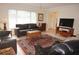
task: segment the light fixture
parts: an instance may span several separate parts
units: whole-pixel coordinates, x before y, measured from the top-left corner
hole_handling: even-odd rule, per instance
[[[39,7],[39,13],[43,13],[43,7],[41,6],[43,6],[40,2]]]

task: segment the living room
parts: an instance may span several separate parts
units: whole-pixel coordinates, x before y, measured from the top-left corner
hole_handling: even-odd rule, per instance
[[[78,44],[75,43],[79,43],[79,27],[78,29],[79,25],[78,21],[79,16],[78,18],[79,12],[78,13],[79,9],[79,4],[77,3],[0,3],[0,50],[2,55],[5,54],[5,55],[8,54],[21,55],[19,54],[26,55],[57,55],[55,54],[60,55],[72,55],[70,54],[74,55],[79,54],[79,49]],[[7,31],[8,33],[9,37],[11,37],[6,39],[13,39],[15,40],[11,40],[9,41],[5,39],[7,38],[4,36],[8,36],[3,33]],[[73,49],[71,48],[74,44],[76,48]],[[2,43],[3,41],[7,41],[9,43]],[[8,49],[10,51],[11,48],[11,52],[7,52]],[[70,44],[72,41],[72,45]],[[62,50],[58,50],[58,48],[60,49]],[[63,19],[64,21],[61,20]],[[3,40],[4,38],[5,40]],[[74,39],[74,43],[73,41]],[[64,43],[64,45],[62,44]],[[67,22],[64,22],[65,21]],[[69,22],[71,23],[68,23]],[[63,48],[62,46],[63,45]]]

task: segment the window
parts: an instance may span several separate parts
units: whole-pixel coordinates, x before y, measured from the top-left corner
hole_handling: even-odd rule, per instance
[[[15,28],[16,20],[16,10],[9,10],[9,27],[10,29]]]
[[[11,29],[16,27],[16,24],[22,24],[33,23],[37,23],[37,21],[36,16],[37,16],[35,12],[27,11],[15,10],[9,10],[9,28]]]

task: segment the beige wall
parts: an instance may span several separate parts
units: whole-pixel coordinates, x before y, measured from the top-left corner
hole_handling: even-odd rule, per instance
[[[74,18],[75,19],[74,24],[74,30],[75,28],[74,34],[78,34],[79,32],[79,6],[77,5],[73,5],[69,6],[65,6],[53,8],[47,9],[42,11],[44,14],[44,21],[40,21],[42,22],[46,22],[47,24],[47,31],[49,27],[50,28],[52,28],[50,27],[55,28],[56,24],[55,26],[57,20],[58,22],[59,18],[64,18],[62,17],[67,18]],[[23,10],[27,10],[34,11],[38,13],[40,12],[39,9],[39,8],[32,7],[31,5],[31,7],[24,5],[19,5],[21,4],[18,5],[12,4],[10,5],[0,5],[0,20],[4,21],[4,19],[7,19],[8,20],[8,10],[11,9]],[[0,23],[0,27],[2,27],[3,29],[3,24]],[[53,16],[49,17],[52,13]],[[56,20],[56,21],[54,20],[55,18]],[[55,16],[57,17],[52,17]],[[8,23],[8,21],[6,22]],[[56,13],[56,14],[55,15],[55,13]],[[51,20],[50,21],[50,19],[51,19]],[[8,25],[9,24],[7,24],[7,25]]]
[[[52,12],[56,12],[54,11],[58,12],[58,16],[57,20],[59,21],[60,18],[74,18],[75,19],[74,24],[74,30],[75,28],[74,34],[79,34],[79,5],[72,5],[70,6],[65,6],[54,8],[48,9],[50,10],[46,13],[50,14],[48,13]],[[48,24],[50,24],[51,23],[49,18],[48,20]],[[49,28],[51,25],[48,25]],[[54,21],[53,24],[55,24]],[[53,25],[52,26],[53,28]]]
[[[45,9],[44,9],[41,11],[40,12],[39,8],[40,7],[36,8],[31,5],[30,7],[27,5],[15,4],[3,4],[1,5],[0,3],[0,20],[2,20],[2,22],[3,22],[5,18],[7,21],[6,20],[7,24],[8,27],[8,10],[10,9],[23,10],[27,11],[25,10],[30,11],[35,11],[37,14],[41,12],[44,14],[45,15]],[[0,22],[0,26],[3,30],[3,23],[1,23]],[[44,16],[44,20],[42,21],[40,21],[40,23],[45,22],[45,18]],[[38,16],[37,19],[38,21]]]

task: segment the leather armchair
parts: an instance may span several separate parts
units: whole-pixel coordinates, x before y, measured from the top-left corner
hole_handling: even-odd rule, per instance
[[[17,44],[16,39],[14,39],[10,37],[8,37],[11,32],[12,31],[0,31],[0,49],[9,48],[7,47],[12,47],[14,50],[16,54],[17,52]]]
[[[79,40],[71,40],[73,41],[69,41],[59,44],[57,44],[53,46],[52,47],[50,50],[49,54],[52,55],[79,55]]]
[[[2,41],[0,43],[0,49],[9,48],[7,47],[12,47],[14,50],[16,54],[17,52],[17,44],[16,39],[8,38],[9,37],[2,39]]]

